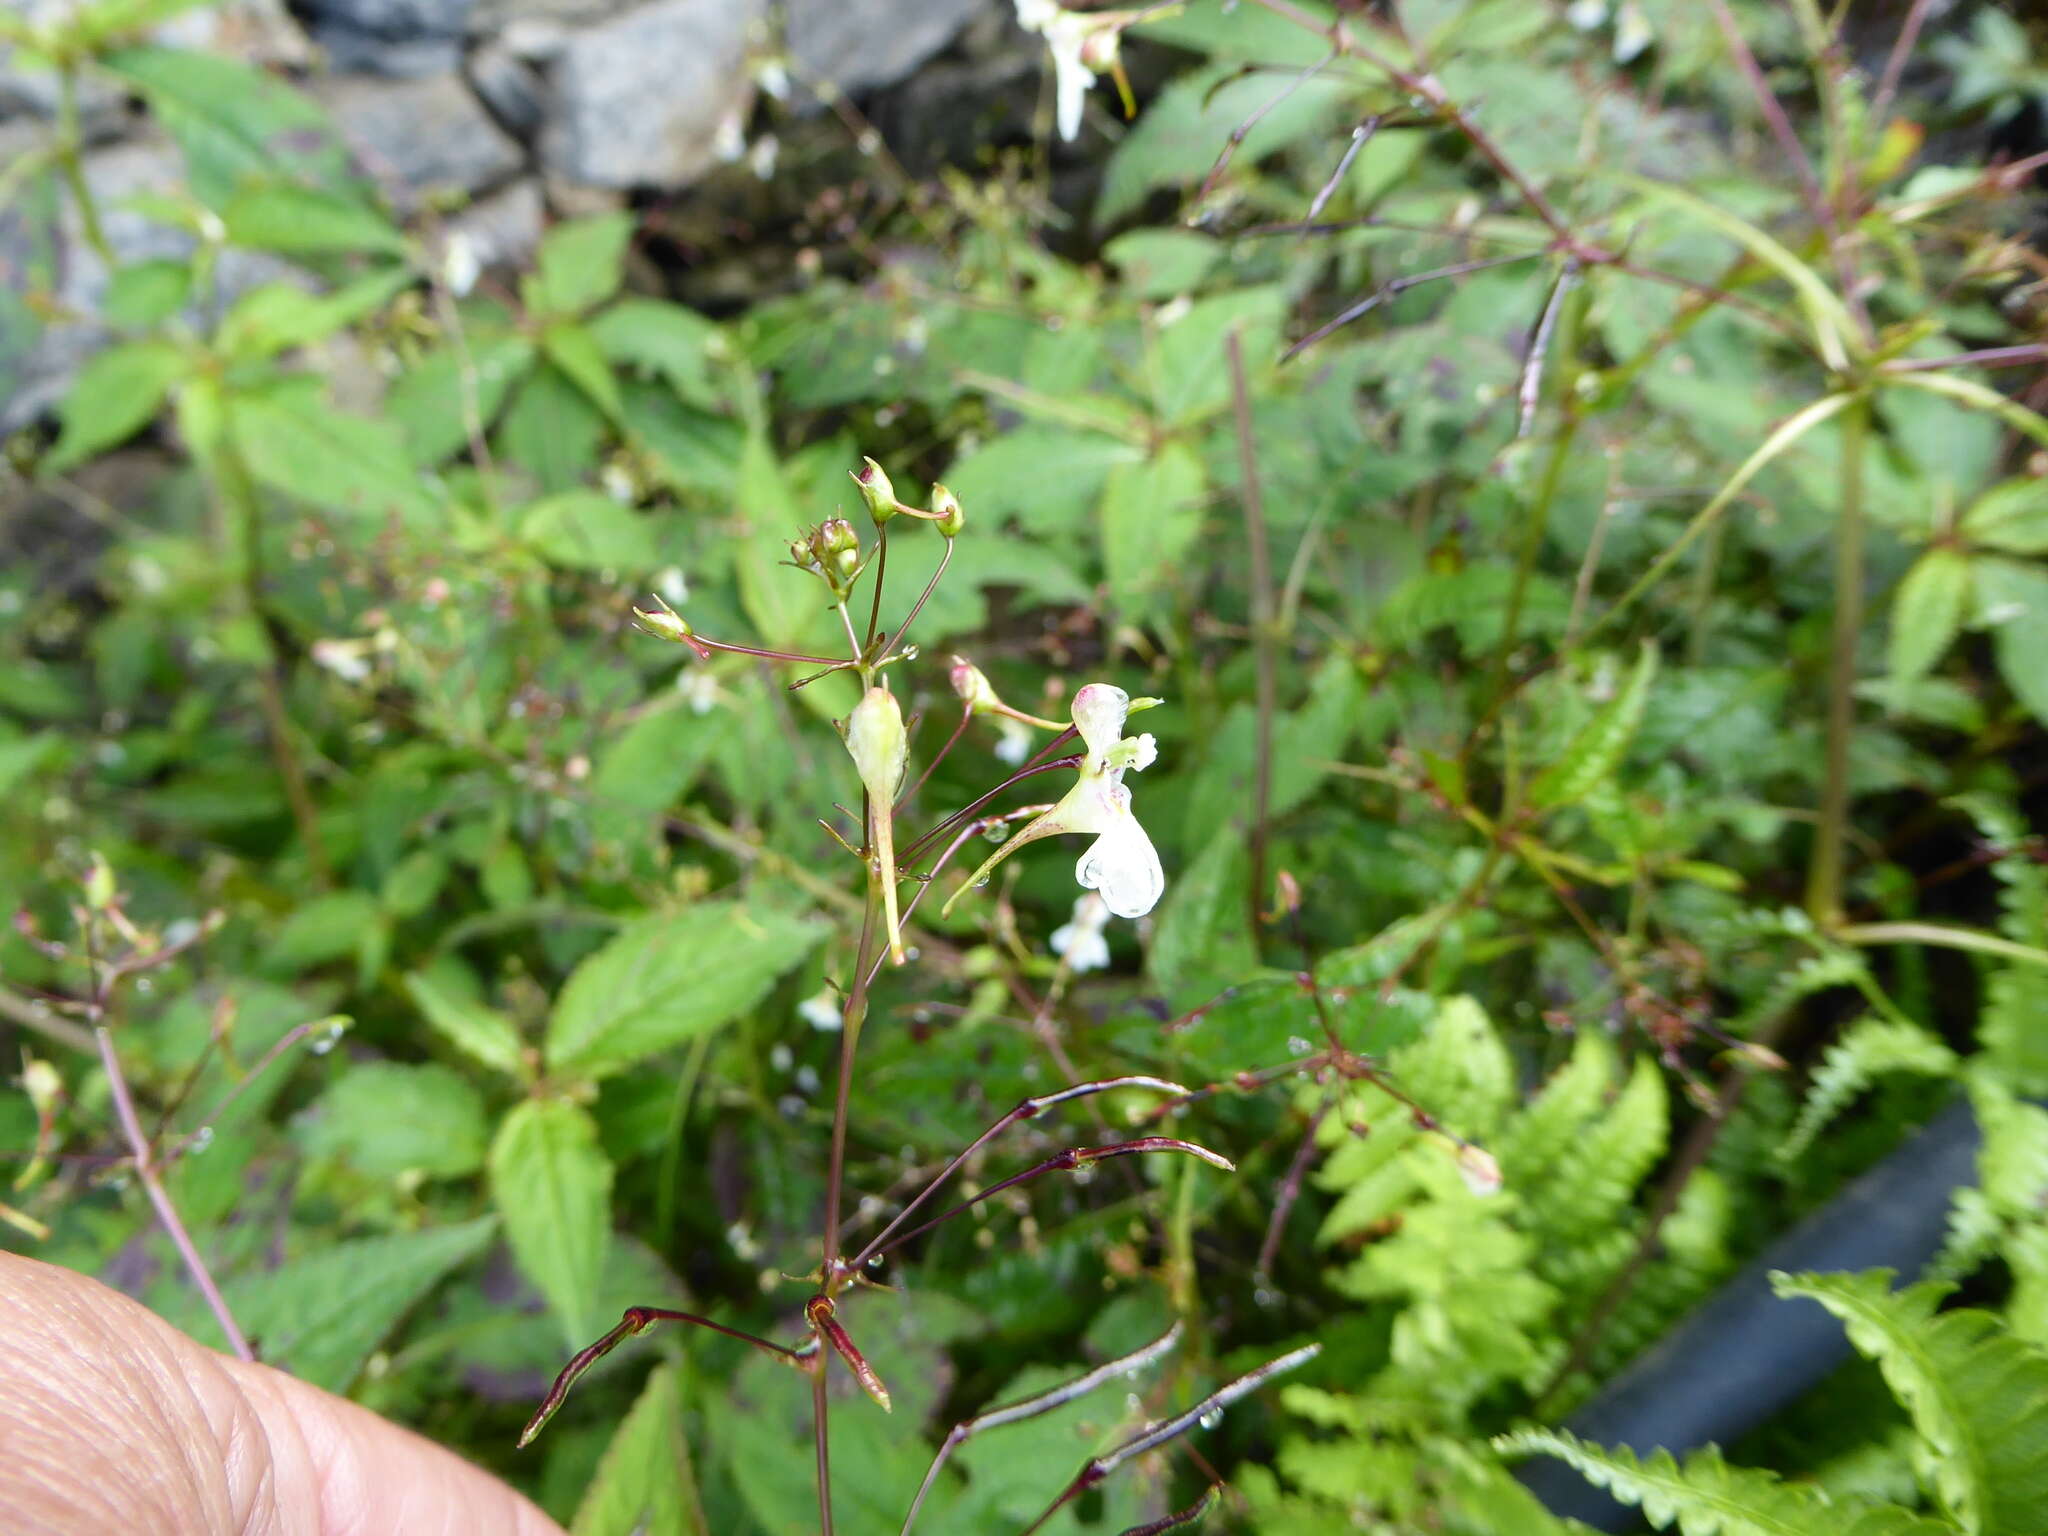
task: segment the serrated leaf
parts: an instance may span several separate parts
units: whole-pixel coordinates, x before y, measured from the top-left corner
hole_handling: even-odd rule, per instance
[[[371,274],[328,294],[315,294],[287,283],[264,284],[241,297],[223,320],[215,339],[220,351],[238,360],[258,360],[322,340],[377,308],[417,279],[405,266],[392,266]]]
[[[1168,441],[1151,457],[1137,464],[1117,464],[1106,477],[1099,510],[1103,559],[1112,602],[1122,617],[1141,618],[1160,604],[1171,581],[1182,572],[1183,559],[1201,526],[1202,504],[1208,484],[1199,458],[1184,442]]]
[[[463,355],[452,347],[431,353],[396,381],[386,398],[385,408],[404,433],[415,463],[422,467],[434,466],[462,449],[469,439],[464,390],[468,389],[479,426],[488,432],[511,390],[530,368],[536,351],[533,342],[524,336],[510,334],[470,339],[466,380]]]
[[[653,566],[659,555],[650,520],[597,491],[571,490],[544,499],[529,506],[520,518],[520,538],[550,563],[569,570],[611,571],[628,578]]]
[[[1158,984],[1172,997],[1196,1000],[1194,993],[1207,996],[1256,968],[1258,957],[1252,935],[1245,887],[1249,860],[1242,832],[1228,825],[1219,828],[1183,874],[1170,881],[1147,962]]]
[[[371,894],[356,889],[328,893],[300,903],[275,934],[264,958],[265,971],[287,976],[312,966],[355,954],[364,932],[381,921],[380,905]]]
[[[681,400],[704,409],[717,410],[721,397],[713,381],[711,354],[724,351],[724,336],[715,323],[678,304],[627,296],[587,322],[586,328],[606,358],[615,364],[663,377]]]
[[[540,340],[542,352],[598,409],[616,423],[623,416],[618,384],[598,343],[581,324],[568,320],[557,320],[543,331]]]
[[[268,388],[234,395],[228,403],[229,430],[247,467],[257,480],[307,502],[375,521],[395,516],[410,524],[430,525],[437,520],[439,505],[404,452],[390,423],[346,415],[327,402],[317,380],[294,378]]]
[[[1903,579],[1893,600],[1888,665],[1893,681],[1906,684],[1925,674],[1945,653],[1959,631],[1969,602],[1972,579],[1969,559],[1958,550],[1939,546],[1923,554]]]
[[[622,212],[569,221],[550,230],[542,241],[536,258],[535,295],[546,314],[557,316],[577,315],[616,293],[623,279],[623,257],[633,229],[633,215]]]
[[[305,1145],[313,1153],[340,1157],[366,1175],[393,1179],[410,1174],[449,1178],[470,1174],[482,1166],[488,1142],[482,1096],[470,1082],[447,1066],[372,1061],[354,1064],[319,1099],[306,1122]]]
[[[577,1105],[558,1099],[528,1099],[514,1107],[500,1128],[489,1153],[489,1186],[521,1270],[548,1301],[571,1349],[583,1347],[596,1332],[595,1306],[611,1234],[610,1202],[613,1168],[600,1146],[595,1121]]]
[[[1948,1287],[1927,1283],[1892,1292],[1890,1271],[1877,1270],[1856,1274],[1771,1276],[1778,1295],[1815,1300],[1841,1321],[1857,1350],[1875,1361],[1929,1448],[1934,1485],[1946,1510],[1970,1536],[2027,1536],[2040,1530],[2042,1509],[2048,1509],[2048,1356],[2010,1337],[1993,1314],[1972,1308],[1936,1313]]]
[[[1506,1456],[1532,1452],[1557,1456],[1620,1501],[1640,1507],[1651,1524],[1661,1530],[1676,1524],[1684,1536],[1813,1536],[1825,1530],[1831,1536],[1954,1536],[1953,1527],[1894,1506],[1876,1507],[1833,1502],[1815,1486],[1780,1482],[1774,1473],[1729,1465],[1712,1446],[1690,1455],[1682,1468],[1667,1450],[1640,1459],[1629,1447],[1602,1449],[1565,1432],[1530,1429],[1495,1438],[1494,1448]]]
[[[61,407],[62,431],[42,466],[48,473],[61,473],[132,436],[156,417],[172,387],[191,367],[185,351],[170,341],[145,340],[114,347],[94,356],[79,373]]]
[[[231,198],[221,216],[230,242],[243,247],[294,254],[369,252],[402,255],[408,247],[404,235],[383,216],[359,201],[315,188],[285,184],[254,187]]]
[[[405,989],[430,1026],[451,1044],[480,1063],[518,1078],[524,1074],[523,1050],[519,1035],[511,1020],[477,1000],[462,995],[431,972],[415,972],[405,977]]]
[[[1984,493],[1965,512],[1959,522],[1959,531],[1968,542],[2011,553],[2026,554],[2048,553],[2048,479],[2026,477],[2005,481]]]
[[[332,1393],[347,1390],[369,1356],[406,1315],[444,1276],[481,1253],[497,1230],[496,1218],[484,1217],[460,1225],[331,1244],[269,1272],[239,1277],[224,1288],[230,1310],[243,1330],[260,1345],[264,1360]]]
[[[708,1536],[684,1425],[678,1370],[673,1364],[657,1365],[638,1399],[616,1431],[576,1511],[570,1536]]]
[[[1612,777],[1622,760],[1641,721],[1659,662],[1655,645],[1645,642],[1632,670],[1617,692],[1572,740],[1560,757],[1533,780],[1528,790],[1529,804],[1543,810],[1579,802]]]
[[[595,1078],[605,1076],[723,1025],[759,1003],[779,976],[794,968],[825,934],[823,922],[767,908],[755,909],[736,902],[712,901],[649,916],[631,924],[576,969],[561,992],[548,1026],[546,1054],[551,1073]]]

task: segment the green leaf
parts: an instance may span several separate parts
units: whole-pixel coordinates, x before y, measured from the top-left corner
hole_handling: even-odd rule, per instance
[[[137,46],[100,54],[98,66],[130,84],[187,154],[194,194],[210,207],[223,208],[249,181],[306,175],[339,182],[347,162],[326,112],[277,76],[220,53]]]
[[[626,297],[589,321],[586,328],[609,362],[664,378],[681,400],[704,409],[716,410],[722,402],[713,378],[713,357],[726,354],[725,337],[715,323],[679,305],[651,299]]]
[[[1134,466],[1146,461],[1143,448],[1114,437],[1062,427],[1026,425],[987,441],[954,461],[943,477],[976,522],[1014,518],[1023,534],[1042,540],[1085,536],[1109,474],[1119,466]]]
[[[514,385],[527,373],[536,352],[533,342],[522,335],[510,334],[470,339],[466,379],[463,353],[451,347],[429,354],[395,383],[384,401],[387,414],[401,425],[416,464],[430,468],[460,451],[467,443],[469,430],[464,392],[470,390],[478,426],[488,431]]]
[[[1807,316],[1823,361],[1833,370],[1844,370],[1847,362],[1846,342],[1856,335],[1855,325],[1842,301],[1815,270],[1768,234],[1747,221],[1679,187],[1630,174],[1616,178],[1649,197],[1670,204],[1736,241],[1759,260],[1783,276],[1792,286]],[[1901,381],[1918,375],[1900,375]]]
[[[439,505],[404,452],[393,425],[344,414],[327,401],[316,378],[290,378],[270,387],[232,396],[228,404],[230,433],[251,474],[259,481],[310,503],[378,522],[393,516],[417,526],[437,522]]]
[[[1259,377],[1271,371],[1285,309],[1285,296],[1276,284],[1242,289],[1196,302],[1186,312],[1160,330],[1153,358],[1154,400],[1160,419],[1170,424],[1184,424],[1223,409],[1231,399],[1231,387],[1226,345],[1228,334],[1239,331],[1247,372],[1256,390]]]
[[[1824,1530],[1830,1536],[1954,1536],[1953,1527],[1897,1507],[1835,1503],[1813,1485],[1781,1482],[1774,1473],[1729,1465],[1711,1446],[1688,1457],[1683,1467],[1662,1449],[1643,1459],[1625,1446],[1605,1451],[1566,1432],[1530,1429],[1495,1438],[1494,1447],[1505,1456],[1533,1452],[1557,1456],[1621,1502],[1639,1506],[1652,1525],[1661,1530],[1676,1525],[1684,1536],[1815,1536]]]
[[[2041,1510],[2048,1507],[2048,1356],[2010,1337],[1994,1315],[1974,1308],[1935,1313],[1947,1287],[1927,1283],[1892,1292],[1890,1271],[1839,1275],[1772,1275],[1778,1295],[1815,1300],[1842,1321],[1855,1348],[1875,1361],[1929,1449],[1935,1487],[1946,1510],[1970,1536],[2025,1536],[2039,1531]]]
[[[2023,554],[2048,554],[2048,479],[2022,478],[2005,481],[1986,492],[1973,503],[1960,520],[1959,531],[1969,542],[2010,553]]]
[[[275,935],[264,957],[264,970],[275,975],[291,975],[311,967],[355,954],[364,932],[382,922],[381,910],[374,896],[363,890],[336,891],[299,904]]]
[[[750,432],[743,446],[737,477],[737,504],[746,510],[750,528],[735,551],[741,605],[761,644],[782,649],[793,647],[805,628],[817,594],[810,581],[780,565],[768,538],[774,533],[800,526],[802,520],[775,452],[762,432]]]
[[[1939,395],[1988,412],[2044,446],[2048,446],[2048,419],[2017,401],[1972,378],[1948,372],[1924,371],[1880,375],[1888,387],[1906,388]]]
[[[570,490],[544,499],[529,506],[520,518],[520,537],[548,562],[561,568],[613,572],[628,576],[650,569],[660,557],[650,520],[597,491]]]
[[[1580,730],[1557,761],[1548,766],[1528,787],[1529,804],[1540,809],[1550,809],[1579,802],[1612,777],[1622,760],[1641,721],[1658,665],[1658,652],[1653,644],[1645,641],[1634,667],[1613,698]]]
[[[1969,601],[1972,579],[1970,560],[1955,548],[1939,547],[1929,550],[1909,569],[1893,600],[1888,667],[1894,683],[1910,683],[1929,671],[1947,650],[1960,630]]]
[[[1106,479],[1099,509],[1104,564],[1112,601],[1121,616],[1140,619],[1161,606],[1169,584],[1184,573],[1184,558],[1200,530],[1207,481],[1200,461],[1192,449],[1180,441],[1168,441],[1150,458],[1140,463],[1113,466]]]
[[[1996,556],[1983,556],[1973,561],[1975,611],[1972,622],[1991,631],[1999,670],[2014,694],[2036,719],[2048,724],[2048,668],[2041,665],[2042,656],[2048,656],[2048,572],[2036,566]]]
[[[514,1077],[524,1077],[525,1069],[522,1042],[511,1020],[449,983],[446,975],[438,971],[419,971],[405,977],[405,989],[429,1025],[448,1042],[478,1062]]]
[[[313,294],[288,283],[264,284],[242,296],[223,320],[216,339],[220,351],[238,360],[258,360],[324,339],[376,309],[416,279],[404,266],[392,266],[371,274],[329,294]]]
[[[183,308],[189,296],[193,276],[190,264],[181,261],[154,258],[119,267],[111,274],[104,303],[106,319],[117,326],[141,329],[159,325]]]
[[[1858,1022],[1828,1049],[1812,1080],[1808,1097],[1793,1128],[1776,1154],[1782,1162],[1800,1157],[1826,1125],[1857,1095],[1883,1074],[1906,1072],[1939,1078],[1954,1073],[1960,1062],[1954,1051],[1928,1031],[1905,1020],[1870,1018]]]
[[[1221,826],[1186,871],[1169,882],[1148,961],[1153,976],[1168,994],[1177,999],[1197,993],[1207,997],[1255,969],[1258,963],[1247,900],[1248,856],[1244,836],[1236,827]]]
[[[543,353],[596,406],[615,423],[622,418],[622,406],[617,382],[598,343],[587,329],[572,320],[557,320],[542,332],[540,343]]]
[[[494,1218],[484,1217],[460,1225],[331,1244],[266,1273],[240,1277],[225,1287],[229,1308],[244,1331],[261,1345],[264,1359],[327,1391],[345,1392],[373,1350],[441,1279],[485,1250],[498,1224]]]
[[[304,1137],[309,1152],[340,1157],[370,1177],[395,1178],[412,1173],[448,1179],[473,1173],[483,1165],[488,1137],[482,1096],[470,1082],[448,1067],[371,1061],[352,1065],[312,1108]]]
[[[584,1346],[596,1332],[595,1306],[610,1240],[610,1193],[614,1171],[600,1146],[595,1122],[581,1107],[560,1099],[528,1099],[515,1106],[502,1124],[489,1152],[489,1175],[492,1198],[505,1220],[507,1234],[520,1268],[547,1299],[572,1349]]]
[[[1210,237],[1185,230],[1142,228],[1118,236],[1105,246],[1102,254],[1119,268],[1125,288],[1137,298],[1167,299],[1191,292],[1222,255],[1222,244]]]
[[[309,187],[276,184],[248,189],[231,199],[221,215],[231,244],[292,254],[367,252],[403,255],[408,247],[404,235],[379,213],[355,199]]]
[[[635,224],[631,213],[621,212],[566,222],[549,231],[538,250],[533,295],[540,309],[549,316],[574,316],[614,295],[623,281],[623,258]]]
[[[496,443],[501,457],[532,471],[544,492],[572,489],[596,469],[599,449],[608,429],[605,416],[578,385],[550,361],[525,375],[498,425]]]
[[[147,340],[116,346],[94,356],[79,373],[61,407],[62,431],[43,464],[48,473],[61,473],[132,436],[156,416],[172,387],[192,366],[184,350],[170,341]]]
[[[600,1078],[719,1027],[758,1004],[777,978],[796,966],[825,934],[824,923],[767,908],[753,909],[734,902],[713,901],[650,916],[630,925],[577,968],[561,991],[548,1027],[546,1054],[551,1073]]]
[[[576,1511],[570,1536],[708,1536],[683,1420],[678,1367],[665,1363],[654,1368],[642,1393],[616,1431]]]

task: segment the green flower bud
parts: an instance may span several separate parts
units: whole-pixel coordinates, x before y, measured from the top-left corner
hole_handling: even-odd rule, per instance
[[[900,507],[890,479],[875,460],[863,457],[863,469],[850,472],[875,522],[879,525],[895,515]]]
[[[898,703],[885,688],[870,688],[847,719],[846,744],[865,788],[877,804],[891,805],[902,780],[907,762],[907,735]]]
[[[964,525],[964,512],[958,499],[944,485],[934,484],[931,497],[931,510],[937,514],[936,527],[948,540],[956,537]]]
[[[686,621],[657,596],[657,609],[652,612],[635,607],[633,611],[635,618],[646,631],[660,638],[686,643],[692,639],[694,632]]]

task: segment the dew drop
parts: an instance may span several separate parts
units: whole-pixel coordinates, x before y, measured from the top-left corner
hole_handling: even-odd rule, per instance
[[[1222,1422],[1223,1416],[1222,1407],[1213,1408],[1201,1415],[1198,1421],[1201,1428],[1205,1430],[1213,1430]]]
[[[1312,1048],[1311,1042],[1302,1036],[1291,1036],[1287,1043],[1290,1054],[1297,1056],[1303,1056],[1308,1054]]]
[[[345,1032],[346,1026],[343,1021],[336,1020],[314,1036],[308,1046],[309,1051],[316,1055],[325,1055],[331,1052],[339,1042]]]
[[[185,1149],[188,1155],[198,1155],[207,1151],[214,1142],[214,1127],[210,1126],[203,1126],[193,1133]]]

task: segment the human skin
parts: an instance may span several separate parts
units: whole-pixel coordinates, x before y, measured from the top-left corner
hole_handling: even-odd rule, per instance
[[[505,1484],[425,1439],[273,1368],[232,1359],[205,1348],[127,1297],[86,1276],[0,1252],[0,1527],[16,1536],[473,1536],[563,1536],[558,1526]]]

